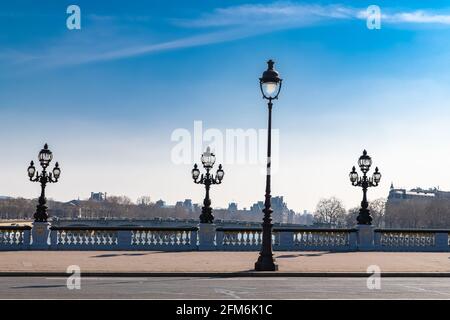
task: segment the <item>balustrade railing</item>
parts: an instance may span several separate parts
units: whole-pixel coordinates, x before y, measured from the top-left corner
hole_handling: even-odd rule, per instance
[[[293,250],[308,250],[345,251],[352,251],[357,249],[357,229],[295,229],[291,231],[293,235]]]
[[[221,227],[216,229],[216,244],[217,250],[244,251],[251,251],[260,250],[262,243],[262,229],[260,228],[243,227],[237,228],[227,228]],[[272,242],[276,247],[279,243],[279,235],[277,232],[273,232],[272,237]]]
[[[30,226],[0,226],[0,250],[15,250],[28,249],[30,244],[30,240],[31,228]]]
[[[164,227],[51,227],[50,240],[50,245],[51,249],[72,250],[171,250],[175,251],[195,249],[197,244],[197,227],[176,227],[172,228]]]
[[[158,228],[152,227],[143,227],[141,228],[133,228],[131,234],[131,240],[130,247],[136,249],[147,249],[164,250],[166,249],[175,251],[182,250],[192,250],[197,248],[197,237],[198,227],[188,227],[166,228],[162,227]]]
[[[272,235],[273,250],[316,250],[339,251],[350,251],[357,249],[356,236],[356,229],[323,229],[301,228],[274,228]],[[218,250],[247,251],[260,250],[262,242],[262,228],[216,228],[216,245]]]
[[[99,250],[118,249],[118,232],[117,228],[86,227],[50,227],[50,247],[55,249],[70,250]]]
[[[450,251],[449,230],[423,230],[387,229],[375,229],[375,234],[374,245],[376,250],[389,251]]]
[[[42,232],[48,229],[48,225],[43,229],[33,229],[29,226],[0,226],[0,250],[48,249],[53,250],[146,250],[179,251],[204,250],[200,245],[199,228],[190,226],[172,227],[95,227],[73,226],[69,227],[51,226],[49,232]],[[445,252],[450,250],[450,230],[376,229],[366,228],[364,233],[360,229],[339,229],[274,227],[272,235],[273,250],[282,251],[354,251],[358,250],[389,251]],[[261,249],[262,241],[262,229],[255,227],[218,227],[212,232],[211,245],[205,250],[230,251],[257,251]],[[43,248],[34,243],[33,237],[42,237]]]

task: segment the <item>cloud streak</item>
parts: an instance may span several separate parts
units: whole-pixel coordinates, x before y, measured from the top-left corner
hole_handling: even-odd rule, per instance
[[[388,21],[386,22],[399,23],[406,23],[427,24],[431,24],[450,25],[450,14],[444,15],[446,14],[438,14],[427,12],[422,10],[418,10],[413,12],[402,12],[400,13],[388,14],[381,17]]]
[[[60,45],[56,44],[50,49],[44,52],[33,54],[27,54],[17,51],[9,50],[0,55],[0,60],[8,63],[12,66],[17,66],[21,64],[31,64],[38,68],[50,68],[81,65],[90,63],[111,61],[160,52],[216,44],[246,38],[259,33],[252,30],[248,30],[239,32],[235,30],[226,30],[224,31],[210,32],[159,43],[141,44],[130,45],[120,41],[115,44],[108,42],[106,46],[99,45],[94,46],[98,39],[94,33],[89,39],[84,38],[82,47],[76,43],[71,43],[64,41]]]
[[[226,8],[216,8],[213,12],[204,14],[198,18],[189,20],[185,19],[174,20],[174,23],[180,26],[197,28],[212,27],[239,26],[246,26],[285,25],[296,24],[299,26],[309,25],[326,20],[341,20],[354,19],[358,17],[358,10],[352,8],[339,5],[308,5],[276,2],[271,4],[264,5],[260,4],[235,6]]]
[[[192,34],[181,38],[153,43],[143,38],[137,39],[132,35],[114,33],[107,41],[99,42],[98,38],[104,38],[101,30],[96,36],[95,30],[90,30],[89,36],[71,37],[70,40],[64,39],[54,43],[44,50],[24,53],[16,50],[5,51],[0,57],[0,61],[6,62],[16,66],[20,64],[32,64],[41,67],[55,67],[75,65],[122,59],[165,51],[202,46],[231,41],[280,30],[296,28],[310,27],[322,23],[337,23],[343,21],[363,21],[368,17],[367,8],[357,8],[341,5],[302,4],[287,2],[276,2],[269,4],[247,4],[222,8],[217,8],[192,19],[176,19],[170,20],[175,27],[189,30]],[[450,25],[450,14],[432,12],[423,10],[409,11],[395,11],[391,9],[381,7],[381,21],[383,25],[390,24],[398,24],[405,25],[416,24]],[[108,24],[115,17],[98,18],[94,16],[89,18]]]
[[[357,8],[340,5],[313,5],[299,4],[288,2],[277,2],[264,5],[260,4],[235,6],[226,8],[217,8],[213,12],[204,14],[198,18],[189,20],[185,19],[174,20],[174,23],[180,26],[196,28],[238,26],[261,26],[268,25],[288,26],[294,24],[301,26],[312,25],[321,21],[356,20],[364,20],[368,17],[367,8]],[[389,8],[381,7],[382,17],[382,21],[388,23],[398,23],[435,24],[450,25],[450,13],[444,14],[421,10],[397,12]]]

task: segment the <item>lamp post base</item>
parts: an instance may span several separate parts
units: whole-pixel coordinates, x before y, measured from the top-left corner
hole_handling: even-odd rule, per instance
[[[199,218],[201,224],[212,224],[214,221],[214,217],[212,214],[212,208],[208,206],[204,206],[203,208],[202,206],[202,212]]]
[[[357,217],[358,226],[359,225],[371,225],[372,219],[372,218],[370,215],[370,211],[366,208],[361,208]]]
[[[278,271],[278,265],[274,263],[274,261],[273,257],[266,257],[260,256],[258,260],[255,264],[255,271]]]
[[[48,209],[44,202],[42,203],[43,200],[40,199],[39,201],[39,205],[37,206],[36,211],[33,217],[34,217],[35,222],[47,222],[48,218],[47,209]]]

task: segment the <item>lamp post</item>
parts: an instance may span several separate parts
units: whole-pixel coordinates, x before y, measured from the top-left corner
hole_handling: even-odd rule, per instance
[[[349,175],[352,185],[355,186],[361,187],[363,191],[363,198],[361,203],[361,207],[357,219],[358,225],[371,225],[372,219],[370,215],[370,210],[368,209],[367,192],[368,187],[377,187],[381,179],[381,174],[378,169],[378,167],[376,167],[372,177],[368,177],[367,174],[372,164],[372,158],[368,155],[366,150],[364,150],[358,161],[358,164],[363,174],[363,177],[359,177],[354,165]]]
[[[34,215],[35,222],[47,222],[48,217],[47,210],[45,193],[46,183],[57,183],[61,173],[58,162],[56,162],[52,172],[47,172],[47,168],[52,160],[53,156],[52,152],[48,149],[48,145],[46,143],[43,149],[39,153],[38,158],[43,171],[40,174],[36,169],[32,160],[28,169],[28,174],[30,181],[35,182],[39,182],[41,185],[41,194],[38,201],[39,201],[36,212]]]
[[[278,269],[278,267],[275,263],[272,251],[272,227],[273,227],[271,215],[273,211],[271,208],[271,138],[272,116],[272,112],[273,100],[278,98],[281,88],[282,80],[279,76],[279,74],[274,68],[274,61],[272,60],[267,61],[268,67],[260,79],[260,88],[264,99],[268,100],[268,136],[267,159],[265,198],[264,207],[263,211],[264,215],[262,226],[262,245],[258,260],[255,264],[255,271],[274,271]]]
[[[214,216],[212,215],[211,200],[209,194],[210,186],[214,184],[221,184],[224,174],[221,163],[219,166],[215,176],[209,172],[213,167],[216,159],[215,155],[210,151],[210,147],[207,147],[207,150],[202,154],[201,159],[203,166],[206,170],[206,174],[200,174],[197,164],[194,164],[194,168],[192,170],[192,176],[194,183],[199,184],[205,185],[206,193],[203,203],[202,212],[200,216],[200,222],[213,224]]]

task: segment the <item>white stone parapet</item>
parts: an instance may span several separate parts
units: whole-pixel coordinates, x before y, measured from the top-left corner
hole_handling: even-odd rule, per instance
[[[213,224],[200,224],[196,227],[190,226],[119,227],[51,226],[49,222],[35,222],[32,227],[28,226],[0,226],[0,250],[126,250],[181,251],[260,251],[262,243],[262,227],[218,227]],[[449,230],[415,229],[377,229],[369,225],[360,225],[353,228],[302,228],[285,226],[281,227],[274,227],[272,231],[272,245],[274,251],[327,251],[338,252],[361,251],[382,251],[441,252],[450,252],[449,239]]]

